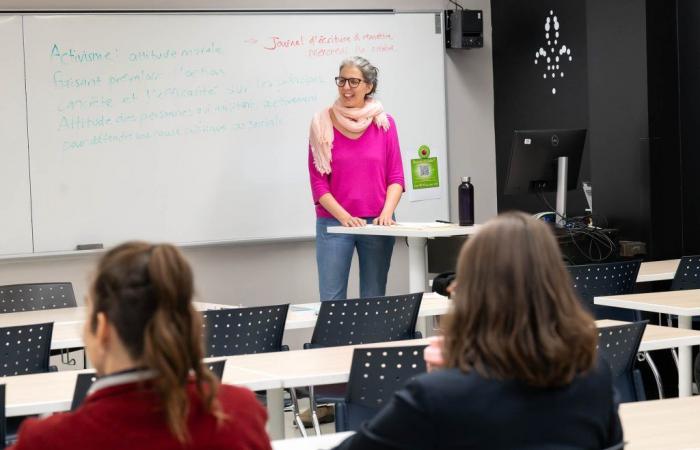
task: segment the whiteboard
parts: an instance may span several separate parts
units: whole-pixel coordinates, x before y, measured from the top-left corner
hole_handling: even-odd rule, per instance
[[[0,134],[1,138],[0,151],[0,254],[15,254],[32,252],[32,230],[31,226],[29,172],[26,113],[21,16],[0,16]]]
[[[342,59],[360,53],[379,67],[378,97],[397,121],[407,186],[410,191],[410,160],[417,158],[417,147],[426,144],[438,159],[441,187],[421,191],[422,198],[404,195],[396,216],[408,222],[448,217],[443,37],[434,13],[413,14],[203,14],[199,15],[145,14],[24,15],[24,42],[34,248],[37,252],[71,250],[80,244],[101,243],[108,246],[130,238],[187,243],[314,236],[315,216],[309,185],[307,163],[309,121],[314,112],[333,101],[337,92],[332,80]]]

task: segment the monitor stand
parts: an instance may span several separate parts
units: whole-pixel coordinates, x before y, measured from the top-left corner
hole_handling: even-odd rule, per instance
[[[558,166],[557,171],[557,180],[556,203],[556,226],[560,228],[565,227],[566,221],[566,199],[567,191],[568,161],[568,157],[558,157],[557,162]]]

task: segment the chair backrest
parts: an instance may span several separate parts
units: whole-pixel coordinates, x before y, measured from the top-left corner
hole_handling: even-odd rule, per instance
[[[417,337],[415,330],[418,315],[423,293],[346,300],[322,301],[310,344],[306,344],[307,348],[339,346],[410,339]]]
[[[97,377],[96,373],[92,372],[93,373],[88,373],[78,374],[76,381],[73,398],[71,406],[71,410],[77,409],[83,402],[92,384],[96,381]]]
[[[600,356],[610,365],[614,384],[620,393],[623,402],[637,400],[639,396],[635,384],[633,370],[642,337],[648,321],[641,321],[632,323],[599,328],[597,348]]]
[[[205,363],[208,369],[220,380],[222,379],[223,375],[225,369],[226,359],[221,360],[213,361]]]
[[[677,290],[700,289],[700,255],[693,256],[683,256],[681,259],[671,284],[671,290]]]
[[[642,260],[595,264],[572,266],[567,267],[572,278],[573,286],[578,294],[581,301],[598,319],[636,320],[639,316],[635,311],[594,305],[593,301],[595,296],[620,295],[629,294],[633,292]]]
[[[61,282],[57,283],[42,283],[20,284],[0,286],[0,313],[7,313],[28,311],[46,309],[52,309],[76,307],[77,305],[73,288],[72,283],[68,282]]]
[[[22,375],[48,372],[53,323],[43,323],[39,324],[6,327],[0,328],[0,376],[7,376]]]
[[[205,357],[232,356],[237,355],[280,351],[282,347],[282,342],[289,304],[258,307],[235,308],[203,311],[203,329],[205,340]]]
[[[406,382],[417,375],[426,371],[426,366],[423,356],[423,351],[426,345],[419,345],[415,346],[383,347],[354,349],[349,379],[345,398],[346,402],[377,409],[381,409]]]

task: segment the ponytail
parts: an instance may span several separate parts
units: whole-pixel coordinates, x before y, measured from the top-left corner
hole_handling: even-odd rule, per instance
[[[133,242],[124,244],[108,252],[100,262],[93,287],[93,328],[97,312],[104,312],[124,343],[132,358],[157,374],[151,383],[160,398],[168,428],[181,444],[188,441],[187,419],[189,411],[187,385],[190,374],[194,374],[197,391],[205,409],[221,421],[225,416],[217,400],[218,380],[202,363],[203,353],[201,316],[194,308],[191,300],[194,292],[191,268],[177,249],[169,244],[151,245],[144,243]]]

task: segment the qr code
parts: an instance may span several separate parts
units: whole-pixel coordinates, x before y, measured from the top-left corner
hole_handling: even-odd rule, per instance
[[[426,164],[423,164],[418,166],[419,171],[419,175],[423,177],[426,177],[430,175],[430,166]]]

